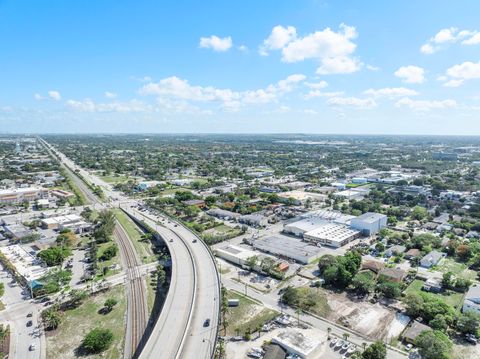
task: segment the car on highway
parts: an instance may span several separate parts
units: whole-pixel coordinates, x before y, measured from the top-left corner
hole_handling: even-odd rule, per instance
[[[191,242],[194,243],[198,242],[197,241],[197,239],[195,239]]]
[[[31,345],[30,343],[29,350],[30,351],[35,351],[36,347],[36,346],[33,342]]]
[[[208,317],[204,322],[203,326],[205,327],[209,327],[210,323],[210,319]]]
[[[33,325],[33,321],[32,320],[28,320],[30,321],[27,321],[26,325],[27,327],[31,327]]]
[[[33,316],[33,312],[29,312],[27,315],[27,317],[32,317]]]

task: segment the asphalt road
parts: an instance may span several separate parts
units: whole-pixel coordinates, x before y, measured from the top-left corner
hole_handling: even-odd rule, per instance
[[[129,213],[142,220],[157,231],[165,240],[169,248],[172,258],[172,278],[168,294],[162,312],[148,341],[140,357],[145,359],[154,357],[169,358],[211,358],[214,352],[219,320],[220,290],[215,264],[206,246],[198,239],[195,244],[196,236],[185,228],[166,219],[142,213],[134,209],[128,209]],[[210,319],[210,324],[205,327],[205,320]]]
[[[139,358],[213,358],[218,331],[220,300],[220,283],[215,261],[207,246],[199,239],[194,243],[197,238],[191,231],[170,221],[164,220],[162,225],[156,225],[163,219],[153,216],[149,218],[142,218],[164,238],[172,256],[172,277],[170,287],[162,311],[148,340]],[[80,173],[85,180],[101,187],[107,199],[111,206],[119,206],[121,202],[129,204],[125,209],[136,216],[144,215],[131,207],[138,203],[112,190],[111,186],[97,177],[78,167],[69,159],[42,140],[44,144],[55,152],[66,166]],[[209,319],[209,326],[204,322]]]

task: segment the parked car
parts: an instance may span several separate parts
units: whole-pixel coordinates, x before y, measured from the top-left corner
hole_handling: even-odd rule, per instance
[[[210,320],[208,317],[204,322],[203,326],[206,327],[208,327],[210,324]]]
[[[33,321],[32,320],[28,320],[30,321],[27,321],[26,325],[27,327],[31,327],[33,325]]]
[[[36,347],[36,345],[32,343],[29,347],[29,351],[35,351]]]

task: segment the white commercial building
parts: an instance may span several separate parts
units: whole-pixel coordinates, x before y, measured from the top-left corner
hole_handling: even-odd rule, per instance
[[[32,187],[26,187],[24,188],[16,188],[12,189],[0,190],[0,203],[21,203],[25,201],[32,201],[43,198],[48,195],[48,191],[42,188]]]
[[[286,233],[294,235],[298,237],[302,237],[305,233],[328,223],[327,221],[321,218],[317,217],[308,217],[310,218],[305,218],[295,222],[291,223],[285,225],[283,231]]]
[[[313,339],[312,337],[308,337],[303,333],[299,331],[293,330],[289,330],[287,331],[281,332],[276,336],[272,338],[272,343],[276,343],[282,347],[290,354],[294,354],[298,356],[303,359],[317,358],[321,358],[321,342],[317,339]]]
[[[15,268],[19,275],[21,275],[25,280],[30,281],[36,280],[42,277],[47,273],[48,269],[42,266],[40,261],[34,256],[29,253],[19,245],[9,245],[11,246],[0,247],[0,251],[9,261]]]
[[[257,257],[257,266],[253,270],[261,270],[259,266],[261,262],[262,258],[270,256],[260,254],[257,252],[255,252],[238,246],[232,245],[225,246],[227,247],[219,248],[214,250],[215,255],[227,261],[237,265],[243,268],[246,268],[246,263],[249,258],[253,257]]]
[[[322,249],[318,247],[300,239],[278,235],[252,241],[252,245],[254,248],[281,258],[285,258],[292,259],[299,263],[307,264],[319,258],[322,253]]]
[[[61,216],[47,218],[42,220],[42,228],[47,229],[57,229],[61,230],[65,229],[69,229],[77,233],[81,233],[91,228],[91,224],[87,223],[81,216],[74,214],[65,215]]]
[[[356,230],[351,229],[343,225],[331,223],[329,223],[314,229],[304,234],[304,239],[312,242],[317,244],[321,244],[337,248],[342,246],[360,236],[360,232]]]
[[[362,234],[369,236],[377,233],[383,228],[387,226],[387,216],[382,214],[371,212],[366,213],[351,220],[351,227],[362,232]]]

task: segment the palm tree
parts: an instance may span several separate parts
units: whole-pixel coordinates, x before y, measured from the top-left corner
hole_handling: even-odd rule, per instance
[[[363,351],[365,351],[367,345],[368,344],[364,342],[362,343]]]
[[[346,342],[347,341],[350,335],[349,333],[345,333],[343,334],[343,338]]]

